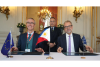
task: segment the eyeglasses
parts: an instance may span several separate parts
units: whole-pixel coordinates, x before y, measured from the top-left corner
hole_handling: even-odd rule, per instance
[[[52,22],[56,22],[54,21],[49,21]]]
[[[68,25],[70,26],[64,26],[64,28],[68,28],[69,27],[70,29],[72,25]]]
[[[34,24],[36,23],[30,22],[25,22],[28,24]]]

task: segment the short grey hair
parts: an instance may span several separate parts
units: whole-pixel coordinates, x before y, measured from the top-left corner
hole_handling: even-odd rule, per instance
[[[64,22],[64,24],[70,22],[72,26],[72,22],[69,20],[68,20]]]
[[[34,20],[34,24],[36,24],[35,20],[32,18],[27,18],[30,19]]]

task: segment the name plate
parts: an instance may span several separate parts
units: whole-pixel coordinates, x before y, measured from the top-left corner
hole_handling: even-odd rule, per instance
[[[25,49],[25,52],[30,52],[30,49]]]

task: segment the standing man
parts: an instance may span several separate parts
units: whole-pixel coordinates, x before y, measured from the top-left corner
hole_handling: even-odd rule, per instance
[[[56,19],[53,17],[51,17],[50,20],[50,26],[45,28],[45,29],[50,27],[50,43],[46,41],[44,42],[43,43],[44,48],[43,48],[45,52],[48,52],[49,51],[49,47],[50,47],[50,51],[53,52],[57,52],[57,38],[62,34],[60,29],[54,26],[56,26]]]
[[[84,51],[86,47],[86,51],[87,50],[92,53],[93,53],[93,49],[89,46],[85,45],[83,45],[82,40],[80,36],[81,35],[76,34],[72,32],[73,26],[71,22],[72,21],[65,21],[64,24],[64,28],[65,34],[61,35],[63,36],[58,37],[58,47],[57,52],[79,52],[79,48],[83,51]]]
[[[26,23],[27,29],[28,29],[27,33],[22,34],[19,36],[18,45],[17,47],[13,47],[12,46],[11,51],[24,51],[31,52],[35,52],[35,50],[39,52],[44,52],[42,48],[38,48],[41,46],[37,45],[36,47],[37,40],[39,36],[38,34],[34,32],[35,22],[36,21],[32,18],[29,18]]]

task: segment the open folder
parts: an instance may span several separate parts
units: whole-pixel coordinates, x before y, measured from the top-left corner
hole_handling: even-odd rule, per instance
[[[95,56],[100,55],[100,54],[92,53],[85,53],[81,52],[83,53],[77,52],[72,52],[70,53],[66,52],[62,52],[64,55],[69,56]]]
[[[11,55],[42,55],[42,52],[30,52],[18,51],[13,51],[15,52],[11,52]]]

